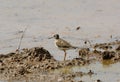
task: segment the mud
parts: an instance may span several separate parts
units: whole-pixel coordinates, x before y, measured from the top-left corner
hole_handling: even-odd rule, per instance
[[[88,75],[90,76],[94,74],[95,74],[93,70],[89,70],[87,73],[83,72],[72,72],[68,73],[64,72],[57,73],[57,75],[53,72],[54,70],[65,69],[66,67],[81,66],[82,66],[93,63],[94,61],[98,61],[101,62],[104,60],[111,60],[115,62],[119,62],[120,60],[120,42],[118,41],[114,41],[116,42],[98,44],[95,44],[93,47],[80,49],[78,53],[79,57],[78,58],[74,58],[71,60],[59,61],[54,58],[50,53],[50,52],[42,47],[36,47],[29,49],[23,49],[19,51],[12,52],[7,54],[1,54],[0,57],[0,79],[3,80],[31,80],[39,78],[39,82],[40,81],[44,80],[44,82],[57,82],[55,81],[62,82],[76,82],[75,79],[75,77],[80,77]],[[101,82],[100,80],[96,80],[96,82]],[[81,79],[80,81],[76,81],[79,82],[83,82]],[[49,77],[52,76],[51,75],[55,77],[53,78]],[[118,47],[115,47],[116,46]]]

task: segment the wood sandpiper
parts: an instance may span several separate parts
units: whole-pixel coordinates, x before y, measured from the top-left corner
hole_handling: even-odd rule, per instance
[[[66,53],[66,50],[69,50],[69,49],[75,49],[79,47],[75,47],[75,46],[73,46],[68,42],[60,38],[58,34],[55,34],[53,37],[50,38],[55,38],[55,45],[56,45],[56,47],[58,47],[58,49],[63,50],[65,54],[64,54],[64,61],[66,59],[66,55],[67,53]],[[49,39],[51,39],[49,38]]]

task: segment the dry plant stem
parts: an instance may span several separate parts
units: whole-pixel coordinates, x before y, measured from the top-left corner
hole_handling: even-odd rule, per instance
[[[25,33],[27,29],[27,27],[26,27],[22,34],[21,38],[20,36],[20,41],[17,49],[19,53],[19,51],[21,46],[22,40],[24,37]]]

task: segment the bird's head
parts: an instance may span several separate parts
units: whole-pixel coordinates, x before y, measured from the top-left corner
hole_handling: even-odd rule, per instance
[[[57,34],[55,34],[51,37],[47,39],[49,39],[56,38],[54,39],[59,39],[59,35]]]
[[[60,35],[56,34],[53,36],[55,39],[59,39],[59,36]]]

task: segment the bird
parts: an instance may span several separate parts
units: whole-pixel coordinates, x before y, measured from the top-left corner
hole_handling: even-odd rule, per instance
[[[64,61],[65,61],[67,53],[66,54],[66,50],[79,48],[77,47],[72,45],[68,42],[65,40],[61,38],[60,38],[59,34],[54,34],[53,37],[50,37],[55,39],[55,46],[59,49],[63,51],[64,51]]]

